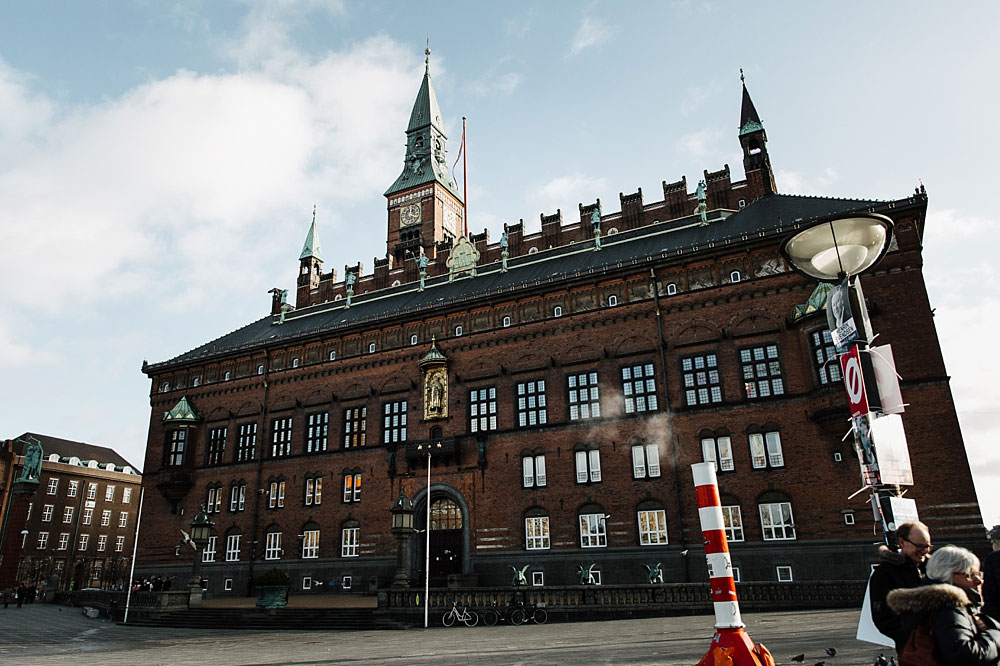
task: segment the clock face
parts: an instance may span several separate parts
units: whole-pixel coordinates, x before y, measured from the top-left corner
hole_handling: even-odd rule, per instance
[[[446,208],[444,214],[444,219],[445,227],[454,232],[458,235],[458,215],[453,210]]]
[[[400,212],[400,222],[401,226],[407,226],[421,223],[422,215],[420,204],[411,204],[402,208]]]

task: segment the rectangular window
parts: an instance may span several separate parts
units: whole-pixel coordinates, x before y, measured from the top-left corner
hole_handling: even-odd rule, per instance
[[[182,466],[184,461],[184,455],[186,440],[187,430],[183,428],[178,428],[168,432],[167,463],[168,466]]]
[[[544,586],[544,572],[540,571],[533,571],[532,574],[532,586]]]
[[[829,330],[824,328],[809,334],[810,344],[813,354],[813,361],[821,384],[825,385],[841,381],[841,369],[838,359],[836,349]]]
[[[38,537],[37,545],[37,549],[46,549],[47,545],[49,534],[48,532],[39,532]]]
[[[519,427],[527,427],[547,424],[547,418],[545,383],[544,378],[517,384],[517,418]]]
[[[209,562],[215,562],[217,542],[217,536],[209,536],[202,550],[202,562],[208,563]]]
[[[366,446],[366,425],[367,407],[355,407],[344,410],[344,431],[343,444],[344,448],[350,448]]]
[[[227,536],[226,555],[226,561],[230,562],[239,561],[241,535],[237,534]]]
[[[777,580],[780,582],[793,582],[792,569],[790,566],[777,566],[776,568]]]
[[[87,490],[87,499],[95,500],[97,495],[98,485],[97,483],[89,483]]]
[[[72,498],[77,496],[78,491],[80,482],[75,480],[71,480],[68,485],[67,496]]]
[[[714,463],[718,471],[734,471],[734,466],[731,439],[728,435],[714,438],[705,438],[701,439],[703,455],[703,461]]]
[[[83,551],[87,550],[89,543],[89,534],[81,534],[79,539],[78,550]]]
[[[107,540],[107,535],[99,535],[97,547],[97,552],[103,552],[106,550]]]
[[[291,451],[291,445],[292,427],[293,421],[291,417],[285,417],[272,420],[271,429],[272,438],[271,457],[274,458],[290,455]]]
[[[74,506],[66,506],[64,509],[63,522],[64,524],[72,523],[74,512]]]
[[[318,477],[316,478],[308,478],[305,482],[305,502],[306,506],[317,505],[321,505],[322,493],[322,478]]]
[[[84,508],[82,518],[82,525],[90,525],[92,521],[93,515],[93,508]]]
[[[733,566],[732,569],[732,574],[734,582],[737,583],[741,582],[741,577],[740,568]]]
[[[58,489],[59,479],[54,477],[49,479],[47,489],[47,495],[56,495]]]
[[[651,478],[656,478],[660,476],[660,469],[658,448],[656,444],[633,445],[632,448],[633,477],[636,479]]]
[[[543,453],[538,455],[527,455],[522,458],[523,482],[523,487],[527,488],[536,487],[545,487],[547,482],[545,467],[545,457]]]
[[[58,546],[58,550],[67,550],[69,542],[70,534],[68,533],[60,533],[59,541]]]
[[[740,507],[737,505],[727,505],[721,507],[722,511],[724,527],[727,541],[732,542],[740,542],[744,541],[744,537]]]
[[[209,431],[207,459],[207,464],[213,466],[223,464],[228,428],[224,426],[222,427],[214,428]]]
[[[579,515],[581,548],[603,547],[607,547],[606,526],[606,522],[603,514],[583,514]]]
[[[53,517],[54,509],[54,505],[48,504],[43,506],[42,522],[51,522]]]
[[[347,474],[344,477],[344,502],[347,503],[359,502],[362,483],[361,473]]]
[[[105,527],[110,525],[111,517],[111,510],[102,510],[101,526]]]
[[[113,502],[115,494],[116,486],[112,485],[106,486],[105,501],[109,502]]]
[[[303,534],[302,558],[318,558],[319,552],[320,534],[320,530],[306,530]]]
[[[342,529],[342,557],[357,557],[359,553],[359,527],[348,527]]]
[[[391,402],[383,404],[383,443],[385,444],[405,442],[407,438],[407,400]]]
[[[601,482],[600,455],[599,450],[595,449],[588,451],[575,451],[576,479],[577,483]]]
[[[648,363],[625,367],[621,369],[622,385],[624,399],[625,413],[629,414],[656,411],[658,408],[653,363]]]
[[[714,352],[686,357],[681,359],[681,374],[686,406],[697,406],[718,403],[722,403],[722,394],[721,381],[717,357]]]
[[[224,581],[224,591],[232,591],[233,587],[233,579],[231,578],[225,578]]]
[[[307,415],[306,453],[319,453],[327,450],[328,438],[329,412],[318,412]]]
[[[765,433],[754,433],[749,435],[752,466],[756,469],[779,468],[784,466],[782,447],[779,432],[773,431]]]
[[[530,550],[549,549],[550,545],[549,520],[549,516],[527,517],[525,521],[526,545],[526,549]]]
[[[125,536],[116,536],[115,552],[123,552],[125,543]]]
[[[272,481],[270,484],[268,496],[269,496],[269,509],[283,508],[285,496],[285,481]]]
[[[495,386],[479,389],[472,389],[469,394],[469,409],[470,429],[472,433],[495,430],[497,429],[497,413],[496,390]]]
[[[739,349],[745,396],[749,399],[756,399],[785,394],[783,375],[779,359],[778,348],[775,343]]]
[[[221,512],[222,492],[223,489],[220,487],[208,488],[208,494],[206,508],[206,513],[216,513]]]
[[[638,521],[640,541],[640,545],[656,545],[668,543],[665,510],[663,509],[657,509],[653,510],[644,510],[638,512]]]
[[[119,522],[118,524],[119,528],[123,528],[127,526],[128,518],[128,512],[120,512]]]
[[[126,504],[130,503],[131,499],[132,492],[132,488],[126,487],[123,490],[123,495],[122,502]]]
[[[230,511],[233,512],[243,511],[245,507],[246,484],[241,484],[236,486],[231,487],[230,496]]]
[[[246,462],[254,460],[256,455],[257,422],[252,422],[239,425],[239,437],[237,447],[237,462]]]
[[[567,376],[569,413],[570,421],[582,420],[600,417],[600,408],[598,378],[596,372],[590,372]]]
[[[759,505],[763,535],[764,541],[779,540],[792,540],[796,538],[790,502],[779,502],[777,503],[763,503]]]
[[[301,589],[306,590],[310,590],[312,587],[312,576],[303,576],[301,584]]]
[[[265,556],[265,560],[277,560],[281,558],[282,550],[281,546],[282,534],[281,532],[270,532],[266,534]]]

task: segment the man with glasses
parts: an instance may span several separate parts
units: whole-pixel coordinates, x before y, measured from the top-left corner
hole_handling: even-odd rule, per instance
[[[898,654],[908,638],[900,618],[887,604],[886,599],[890,591],[901,588],[912,588],[920,586],[924,579],[924,565],[930,554],[932,546],[929,530],[926,525],[918,521],[899,524],[895,533],[899,551],[894,552],[884,545],[879,548],[879,564],[875,566],[869,583],[872,618],[879,631],[894,641]]]

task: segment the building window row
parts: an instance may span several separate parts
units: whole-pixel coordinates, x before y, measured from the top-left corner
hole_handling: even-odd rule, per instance
[[[784,467],[784,459],[780,434],[777,430],[762,432],[748,433],[748,441],[752,469],[776,469]],[[713,462],[718,472],[729,472],[735,470],[734,456],[731,435],[703,435],[701,441],[703,462]]]

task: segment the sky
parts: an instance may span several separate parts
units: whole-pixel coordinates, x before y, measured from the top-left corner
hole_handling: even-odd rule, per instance
[[[408,115],[421,80],[428,38],[431,72],[446,127],[450,160],[456,158],[463,116],[468,117],[469,227],[497,239],[504,223],[525,219],[528,233],[540,229],[539,215],[561,209],[567,221],[577,218],[577,204],[601,199],[605,213],[619,210],[618,195],[642,188],[648,203],[662,198],[661,182],[686,176],[692,190],[703,173],[731,165],[734,181],[743,178],[738,132],[741,67],[766,130],[779,193],[896,200],[925,184],[929,199],[923,270],[986,525],[1000,524],[999,382],[1000,356],[984,350],[1000,324],[1000,284],[995,256],[1000,220],[988,181],[1000,147],[997,126],[1000,3],[953,5],[927,2],[747,3],[676,1],[341,2],[317,0],[234,1],[0,2],[0,285],[0,439],[31,431],[111,447],[141,467],[149,421],[149,384],[140,364],[167,360],[269,313],[271,287],[294,289],[298,258],[315,205],[326,270],[362,261],[367,273],[385,250],[385,190],[401,172]]]

